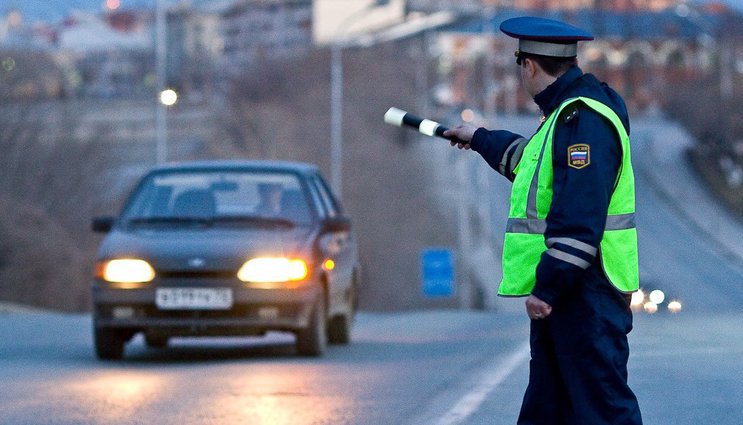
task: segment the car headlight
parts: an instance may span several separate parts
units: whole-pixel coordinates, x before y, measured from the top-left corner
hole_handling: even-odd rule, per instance
[[[308,275],[308,267],[306,262],[302,259],[279,257],[261,257],[251,259],[244,263],[238,272],[238,278],[244,282],[253,282],[262,283],[299,281],[305,279]]]
[[[155,276],[155,271],[149,263],[140,259],[114,259],[99,263],[96,272],[97,277],[109,282],[116,283],[144,283],[152,281]]]

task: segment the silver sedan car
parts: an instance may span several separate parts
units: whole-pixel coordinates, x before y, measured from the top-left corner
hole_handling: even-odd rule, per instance
[[[106,233],[99,249],[92,286],[94,339],[95,351],[100,359],[118,359],[123,356],[125,345],[136,333],[143,333],[147,346],[164,348],[171,337],[262,335],[269,331],[286,331],[296,334],[296,350],[301,355],[316,356],[324,353],[327,343],[349,344],[361,274],[355,237],[350,222],[316,166],[304,163],[269,161],[203,161],[161,166],[145,175],[130,195],[118,217],[101,217],[93,219],[93,231]]]

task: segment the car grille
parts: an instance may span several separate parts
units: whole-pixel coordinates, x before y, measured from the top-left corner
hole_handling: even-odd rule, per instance
[[[159,277],[165,279],[228,279],[236,277],[236,272],[232,271],[162,271],[157,273]]]

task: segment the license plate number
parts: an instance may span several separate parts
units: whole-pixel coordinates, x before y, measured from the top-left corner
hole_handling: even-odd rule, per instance
[[[168,310],[181,309],[195,309],[213,310],[228,309],[232,307],[233,301],[232,290],[229,288],[158,288],[156,291],[156,306],[160,309]]]

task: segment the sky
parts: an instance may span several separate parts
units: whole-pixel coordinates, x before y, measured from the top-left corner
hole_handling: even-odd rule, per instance
[[[73,10],[80,10],[99,11],[106,2],[120,3],[123,8],[146,7],[154,7],[155,0],[35,0],[31,1],[27,0],[0,0],[0,17],[5,16],[9,10],[16,8],[22,12],[27,23],[31,23],[40,20],[54,22],[58,22],[66,16]],[[740,11],[743,12],[743,0],[692,0],[693,3],[702,4],[712,2],[723,2]],[[191,0],[193,4],[206,4],[217,0]],[[165,0],[171,2],[175,2],[179,0]]]
[[[23,14],[26,22],[44,21],[57,22],[61,20],[74,10],[80,10],[97,12],[103,9],[103,5],[108,2],[120,4],[122,8],[130,8],[153,7],[156,0],[35,0],[31,1],[27,0],[0,0],[0,16],[5,16],[9,10],[15,9],[20,10]],[[210,0],[191,0],[195,3],[207,2]],[[165,0],[169,2],[174,2],[178,0]]]

